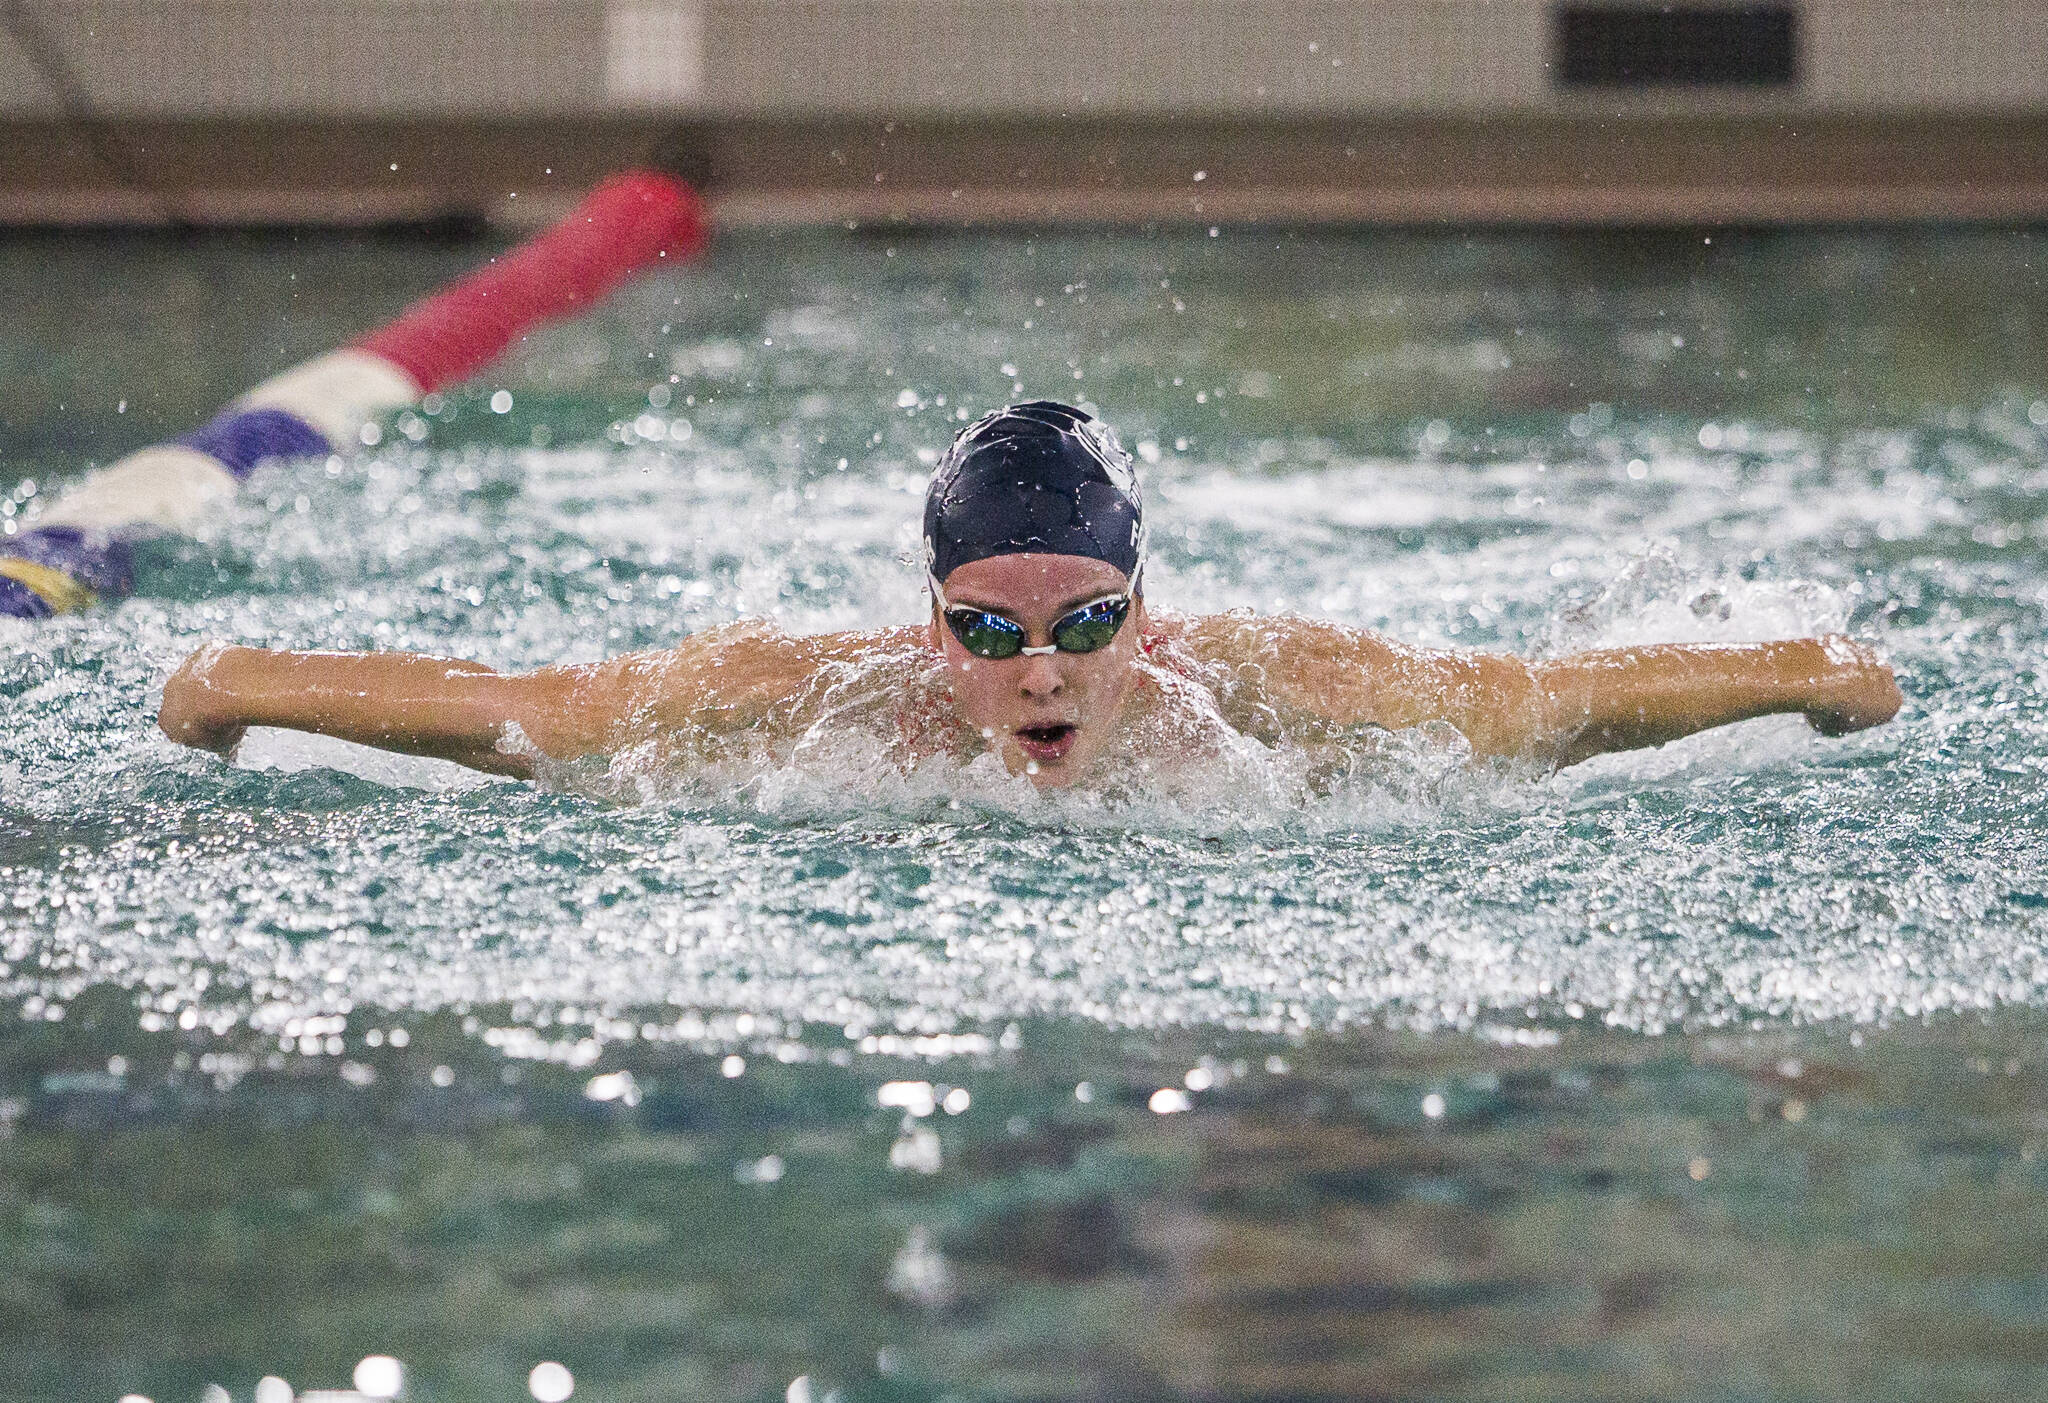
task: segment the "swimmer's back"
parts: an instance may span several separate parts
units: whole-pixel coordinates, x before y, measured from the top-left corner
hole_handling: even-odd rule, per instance
[[[926,630],[917,625],[808,635],[789,634],[771,622],[748,620],[704,630],[669,649],[627,655],[580,667],[560,669],[572,686],[614,692],[621,711],[642,718],[651,729],[727,731],[763,726],[774,727],[833,668],[916,654],[927,647]]]
[[[1521,734],[1528,722],[1522,711],[1536,703],[1528,664],[1509,655],[1424,649],[1400,644],[1367,630],[1299,616],[1259,616],[1246,609],[1201,616],[1153,615],[1152,632],[1162,640],[1162,654],[1179,653],[1206,674],[1228,719],[1238,725],[1254,725],[1259,718],[1276,719],[1283,728],[1313,727],[1405,729],[1433,719],[1450,719],[1484,751],[1520,749],[1505,733]]]

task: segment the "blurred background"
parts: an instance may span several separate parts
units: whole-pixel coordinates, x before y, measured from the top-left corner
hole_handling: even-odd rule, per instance
[[[1606,0],[1010,0],[0,0],[0,222],[19,224],[375,223],[482,219],[518,227],[545,221],[602,173],[654,156],[714,177],[722,222],[1099,220],[1598,223],[2032,218],[2048,211],[2048,27],[2033,0],[1783,0],[1779,3],[1611,3]]]

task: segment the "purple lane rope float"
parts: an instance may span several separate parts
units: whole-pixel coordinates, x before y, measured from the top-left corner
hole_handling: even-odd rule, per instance
[[[542,322],[577,315],[644,270],[697,255],[708,241],[708,223],[700,197],[686,184],[665,174],[637,171],[611,178],[589,194],[565,220],[442,291],[408,307],[396,320],[345,347],[283,372],[250,391],[201,428],[175,441],[148,447],[82,478],[24,528],[0,538],[0,615],[42,619],[130,593],[134,586],[132,543],[143,534],[187,530],[226,500],[261,462],[327,455],[356,440],[363,424],[470,376]]]

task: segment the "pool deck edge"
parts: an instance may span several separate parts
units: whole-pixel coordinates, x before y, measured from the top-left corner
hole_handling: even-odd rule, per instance
[[[56,122],[0,122],[0,227],[93,228],[300,226],[341,228],[478,221],[519,231],[549,223],[606,173],[657,155],[709,173],[717,222],[731,228],[843,223],[953,226],[1231,224],[1588,226],[2048,222],[2048,115],[1719,115],[1708,117],[1556,117],[1519,120],[1019,120],[981,124],[928,121],[364,121],[336,123],[219,120],[104,124],[88,132]]]

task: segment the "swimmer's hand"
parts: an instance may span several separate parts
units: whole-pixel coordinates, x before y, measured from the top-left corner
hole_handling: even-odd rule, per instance
[[[1902,697],[1892,670],[1870,646],[1836,635],[1817,640],[1829,667],[1815,677],[1814,695],[1803,710],[1809,724],[1822,735],[1836,737],[1891,721],[1901,707]]]
[[[163,733],[173,741],[231,758],[246,733],[247,725],[233,714],[229,697],[213,684],[212,670],[226,648],[216,643],[191,655],[166,682],[157,722]]]

